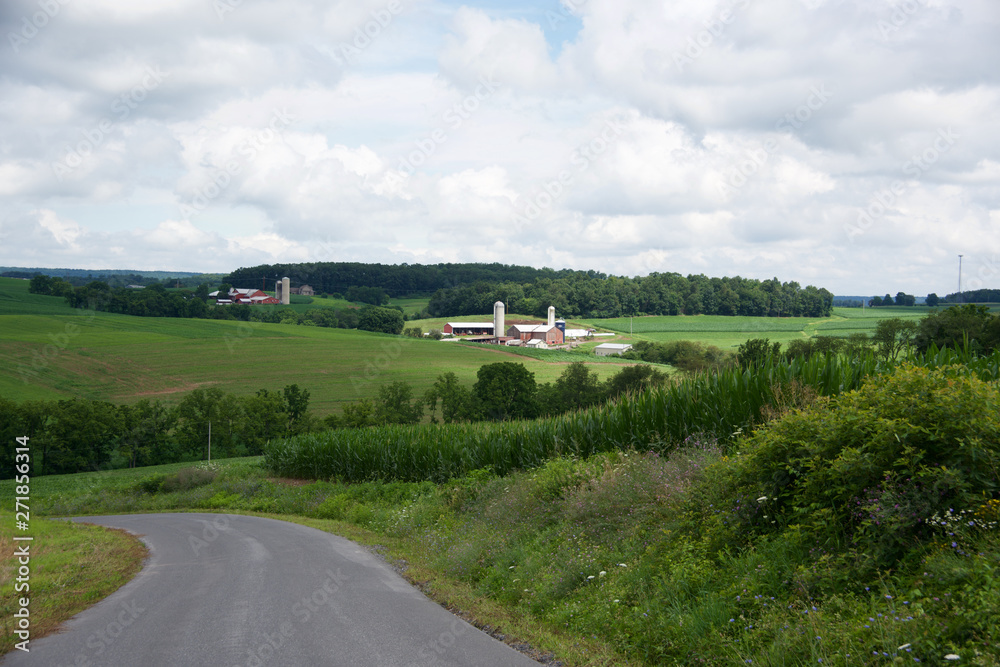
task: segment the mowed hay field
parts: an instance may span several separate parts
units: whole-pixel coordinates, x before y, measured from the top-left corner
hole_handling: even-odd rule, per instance
[[[518,361],[532,371],[539,383],[554,381],[564,370],[565,364],[514,356],[503,351],[355,331],[304,326],[170,318],[146,318],[73,310],[61,298],[28,294],[26,281],[0,278],[0,395],[17,401],[81,397],[122,403],[147,398],[173,403],[195,388],[215,387],[232,394],[251,394],[262,388],[278,390],[292,382],[311,392],[311,409],[320,416],[337,412],[344,403],[375,396],[380,385],[397,380],[408,381],[419,395],[432,385],[438,375],[452,371],[466,384],[474,383],[479,366],[500,361]],[[593,366],[602,379],[617,373],[620,365],[601,363]]]

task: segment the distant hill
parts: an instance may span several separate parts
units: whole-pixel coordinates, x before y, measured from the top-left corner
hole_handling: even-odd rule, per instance
[[[150,271],[138,269],[79,269],[32,267],[0,267],[0,277],[29,279],[38,274],[61,278],[75,286],[82,286],[92,281],[106,282],[112,287],[121,287],[134,284],[145,286],[160,282],[167,283],[167,286],[178,286],[192,289],[204,282],[213,287],[221,282],[222,275],[176,271]]]
[[[151,271],[136,269],[79,269],[32,267],[14,267],[0,266],[0,276],[7,277],[29,278],[38,273],[54,277],[92,277],[97,280],[100,276],[134,275],[161,280],[165,278],[185,278],[200,275],[209,275],[192,272],[170,271]]]

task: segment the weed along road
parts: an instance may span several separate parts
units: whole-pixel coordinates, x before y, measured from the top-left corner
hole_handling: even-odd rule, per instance
[[[74,520],[121,528],[141,536],[151,553],[141,573],[115,593],[67,622],[59,633],[31,642],[30,653],[13,651],[2,662],[3,666],[218,667],[309,666],[393,667],[497,665],[515,667],[539,664],[459,619],[421,594],[379,559],[351,541],[308,527],[271,519],[237,515],[179,513],[78,518]]]

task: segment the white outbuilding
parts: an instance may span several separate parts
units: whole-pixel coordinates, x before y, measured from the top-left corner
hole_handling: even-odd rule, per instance
[[[605,343],[595,347],[594,349],[596,356],[605,356],[620,355],[633,348],[631,344],[623,344]]]

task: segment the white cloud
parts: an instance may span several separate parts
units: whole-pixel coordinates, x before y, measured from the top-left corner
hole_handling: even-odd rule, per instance
[[[627,273],[669,271],[744,275],[813,282],[841,293],[951,291],[954,254],[995,253],[1000,167],[1000,75],[989,64],[1000,60],[1000,7],[992,0],[925,0],[910,14],[890,3],[843,0],[710,1],[594,0],[572,4],[581,32],[569,37],[536,7],[402,0],[392,12],[386,0],[261,0],[236,4],[220,17],[211,3],[194,0],[129,2],[68,3],[36,35],[0,53],[0,219],[4,232],[0,263],[146,267],[222,271],[263,261],[502,261]],[[7,35],[38,7],[32,0],[10,0],[0,14],[0,33]],[[343,47],[367,31],[371,41],[345,61]],[[166,73],[155,86],[145,85],[150,67]],[[870,224],[851,234],[868,210],[876,213]],[[276,113],[293,119],[273,127]]]

